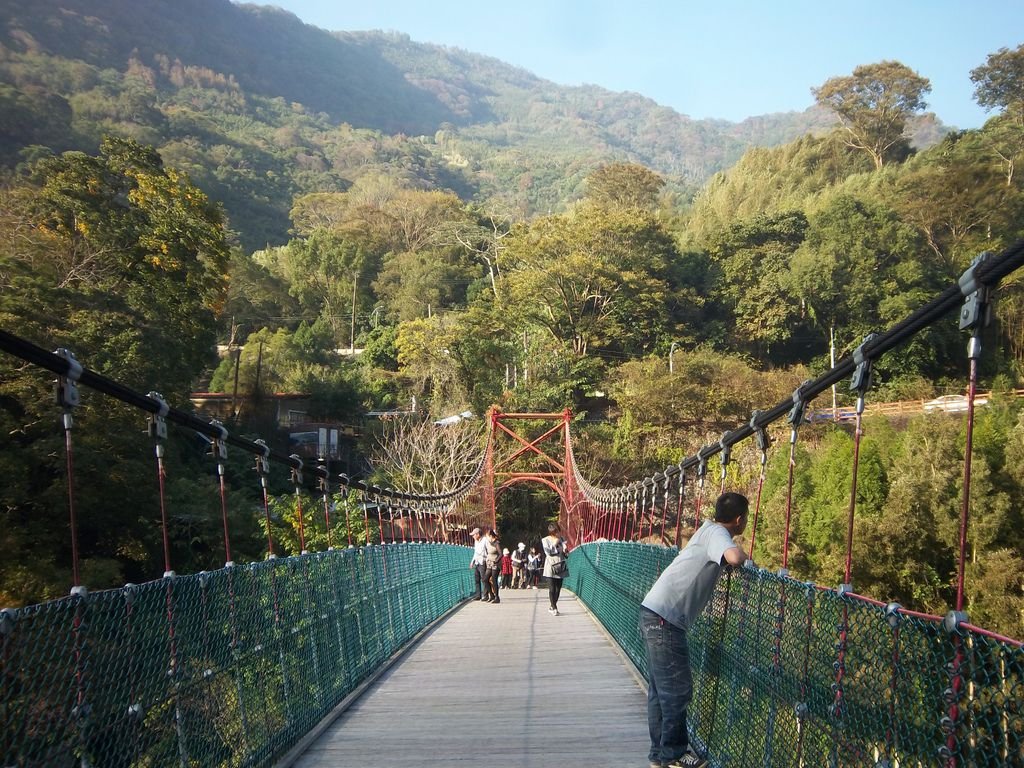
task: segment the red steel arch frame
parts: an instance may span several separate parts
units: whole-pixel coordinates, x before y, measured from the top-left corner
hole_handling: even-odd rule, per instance
[[[574,532],[570,529],[568,516],[574,508],[575,495],[572,480],[569,434],[571,413],[569,409],[555,413],[506,413],[495,407],[489,411],[490,435],[487,451],[485,485],[490,489],[489,500],[492,523],[496,527],[496,500],[500,493],[516,484],[531,482],[541,483],[557,493],[560,500],[559,520],[565,535],[574,543]],[[518,422],[556,422],[553,426],[534,438],[519,434],[514,425]],[[516,471],[511,468],[515,461],[530,455],[540,466],[529,471]],[[549,447],[553,442],[556,451]]]

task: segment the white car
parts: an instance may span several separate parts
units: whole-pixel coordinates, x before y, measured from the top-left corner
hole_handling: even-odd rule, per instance
[[[928,401],[923,404],[923,409],[926,413],[933,412],[947,412],[952,413],[967,412],[969,403],[967,395],[944,395]],[[984,397],[976,397],[974,402],[976,407],[987,405],[988,400]]]

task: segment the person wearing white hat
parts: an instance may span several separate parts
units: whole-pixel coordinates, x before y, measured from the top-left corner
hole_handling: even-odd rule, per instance
[[[524,542],[519,542],[516,550],[512,552],[511,557],[512,570],[513,572],[511,586],[513,588],[526,588],[525,569],[526,554]]]

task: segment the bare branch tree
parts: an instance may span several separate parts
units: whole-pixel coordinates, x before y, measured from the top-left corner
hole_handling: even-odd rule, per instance
[[[371,459],[379,477],[379,483],[407,493],[422,494],[442,493],[462,486],[479,465],[486,446],[486,432],[478,420],[464,420],[448,425],[437,425],[428,420],[410,419],[396,419],[385,423],[385,430],[379,438]],[[439,520],[442,530],[448,531],[447,520]]]
[[[39,226],[27,212],[31,202],[24,191],[4,189],[0,191],[0,230],[4,237],[6,258],[12,263],[21,263],[32,274],[50,276],[56,287],[63,288],[76,284],[93,286],[117,274],[117,261],[111,257],[112,248],[95,248],[83,238],[54,231]]]
[[[456,226],[453,232],[454,239],[468,251],[484,262],[487,267],[493,294],[497,297],[497,279],[500,275],[500,257],[502,249],[501,241],[512,232],[512,216],[491,212],[484,215],[479,223],[468,223],[464,226]]]

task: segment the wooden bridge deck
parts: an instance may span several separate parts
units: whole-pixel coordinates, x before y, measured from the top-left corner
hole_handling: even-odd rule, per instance
[[[291,764],[299,768],[385,768],[473,766],[484,768],[598,768],[647,765],[646,695],[632,669],[571,592],[563,591],[559,604],[560,616],[549,615],[546,587],[535,590],[502,590],[500,605],[477,602],[465,604],[435,626],[370,687]]]

